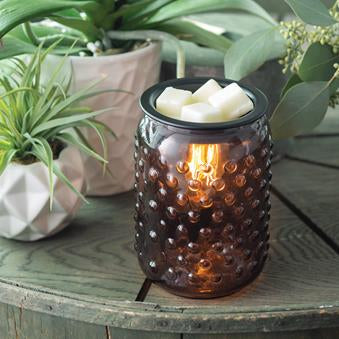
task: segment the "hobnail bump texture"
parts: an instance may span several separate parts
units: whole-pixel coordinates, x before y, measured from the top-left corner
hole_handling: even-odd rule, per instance
[[[270,194],[272,144],[266,116],[249,125],[230,129],[223,133],[213,133],[205,136],[201,133],[192,131],[188,133],[179,128],[171,128],[146,116],[140,123],[135,143],[136,147],[135,158],[136,180],[135,188],[137,197],[136,208],[136,237],[135,248],[138,254],[140,264],[146,276],[176,294],[189,297],[207,298],[230,294],[251,281],[260,273],[268,253]],[[221,172],[208,185],[200,180],[190,179],[188,156],[192,144],[198,144],[207,137],[210,143],[215,144],[220,151]],[[200,170],[209,173],[213,164],[206,163]]]
[[[59,232],[68,225],[81,205],[82,200],[74,193],[58,178],[54,174],[54,196],[52,210],[50,208],[50,198],[49,177],[47,168],[40,161],[29,165],[23,165],[14,163],[10,164],[3,174],[0,177],[0,236],[23,241],[33,241],[48,237]],[[84,169],[82,158],[78,150],[72,147],[68,147],[62,151],[58,159],[55,163],[71,182],[78,191],[84,192],[85,188]]]

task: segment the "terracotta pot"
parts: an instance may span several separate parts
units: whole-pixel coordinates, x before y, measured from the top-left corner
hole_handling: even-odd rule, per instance
[[[54,175],[54,196],[52,208],[50,210],[50,194],[48,168],[40,162],[37,162],[29,165],[23,165],[15,163],[11,163],[0,177],[0,236],[23,241],[35,241],[55,234],[65,228],[70,222],[80,207],[82,202],[80,198],[58,178]],[[62,151],[58,159],[54,162],[62,171],[72,183],[77,190],[81,192],[85,192],[84,165],[79,151],[71,146]]]

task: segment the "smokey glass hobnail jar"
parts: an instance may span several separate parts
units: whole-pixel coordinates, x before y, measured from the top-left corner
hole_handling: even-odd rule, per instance
[[[268,228],[270,203],[271,157],[272,144],[266,112],[267,108],[267,100],[261,92],[254,88],[242,87],[254,103],[254,109],[240,119],[223,123],[192,123],[169,118],[158,113],[155,108],[155,100],[167,86],[194,91],[209,79],[195,78],[193,79],[177,79],[157,84],[146,91],[141,98],[141,106],[145,114],[139,125],[136,136],[135,166],[136,172],[136,236],[135,248],[142,269],[148,278],[175,294],[195,298],[208,298],[222,296],[232,293],[253,280],[261,271],[267,257],[269,233]],[[224,87],[233,81],[215,79]]]

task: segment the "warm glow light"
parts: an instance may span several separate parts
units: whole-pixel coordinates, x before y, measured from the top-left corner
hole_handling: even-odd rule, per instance
[[[219,173],[220,169],[220,145],[216,144],[191,144],[189,147],[188,159],[187,160],[192,178],[192,179],[197,180],[204,184],[209,185],[214,181],[220,177]]]

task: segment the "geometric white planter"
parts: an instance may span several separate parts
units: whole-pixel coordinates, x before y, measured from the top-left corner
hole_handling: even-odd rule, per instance
[[[87,86],[95,80],[105,77],[98,85],[96,89],[121,89],[129,91],[134,95],[119,92],[105,93],[87,100],[82,104],[97,110],[114,106],[119,109],[113,109],[95,118],[105,123],[116,133],[116,139],[108,138],[108,152],[109,168],[112,174],[103,175],[102,166],[94,158],[84,157],[85,171],[88,195],[103,196],[129,191],[133,187],[134,181],[134,136],[141,114],[138,104],[139,98],[143,91],[158,81],[160,72],[160,61],[161,44],[153,43],[148,46],[134,51],[110,56],[88,57],[70,56],[64,66],[64,75],[72,74],[73,78],[71,91],[75,92]],[[102,155],[101,143],[96,134],[93,130],[88,130],[86,134],[90,143],[98,153]],[[56,56],[49,56],[46,61],[47,67],[44,73],[49,75],[57,63]]]
[[[66,227],[72,219],[82,204],[82,200],[75,194],[62,182],[54,175],[54,192],[53,207],[50,211],[50,198],[48,170],[40,161],[29,165],[23,165],[15,163],[11,163],[0,177],[0,235],[7,238],[25,241],[33,241],[50,236],[60,231]],[[70,147],[66,147],[61,153],[58,160],[55,160],[55,163],[72,183],[78,191],[85,192],[84,167],[80,152],[76,148]]]

